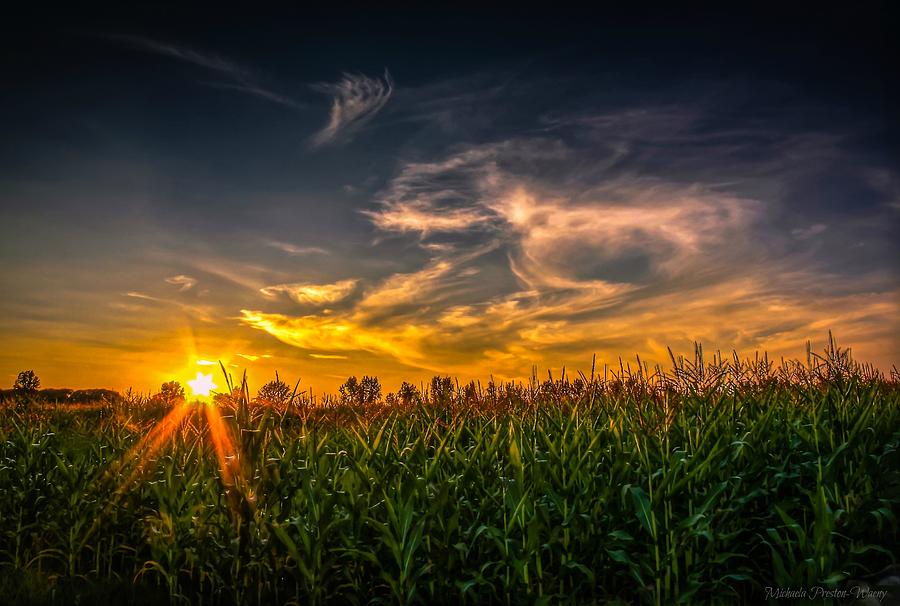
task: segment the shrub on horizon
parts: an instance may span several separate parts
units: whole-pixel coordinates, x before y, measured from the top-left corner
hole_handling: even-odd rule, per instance
[[[32,395],[36,393],[40,386],[40,380],[33,370],[28,370],[19,372],[13,388],[16,392],[25,395]]]
[[[159,393],[154,396],[154,399],[168,406],[172,406],[185,400],[185,391],[178,381],[170,381],[162,384]]]

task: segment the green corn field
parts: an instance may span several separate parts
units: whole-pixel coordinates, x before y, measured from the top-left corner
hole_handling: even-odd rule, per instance
[[[246,381],[232,383],[210,404],[183,402],[169,406],[138,395],[85,407],[8,398],[0,409],[0,602],[12,604],[599,604],[754,603],[766,600],[766,587],[872,587],[895,570],[900,543],[900,380],[854,362],[847,352],[831,345],[824,354],[776,364],[764,357],[704,359],[699,347],[691,361],[673,356],[667,371],[637,362],[593,369],[592,373],[511,384],[461,385],[437,377],[427,389],[408,386],[389,396],[349,389],[342,397],[314,398],[298,389],[275,402],[252,396]]]

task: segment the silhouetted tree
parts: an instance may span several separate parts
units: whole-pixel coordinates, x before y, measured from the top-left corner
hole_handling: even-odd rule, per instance
[[[413,385],[405,381],[401,385],[397,394],[399,402],[404,405],[409,405],[421,400],[421,395],[418,389]]]
[[[359,382],[356,376],[350,376],[339,388],[340,397],[342,403],[352,403],[355,399],[360,389]]]
[[[381,398],[381,388],[379,380],[375,377],[363,376],[362,381],[358,380],[355,376],[351,376],[347,380],[339,389],[342,403],[367,405],[377,403]]]
[[[40,388],[40,380],[33,370],[19,372],[13,388],[17,393],[33,395]]]
[[[168,405],[174,405],[184,400],[185,398],[185,391],[178,381],[170,381],[162,384],[160,391],[157,395],[158,399]]]

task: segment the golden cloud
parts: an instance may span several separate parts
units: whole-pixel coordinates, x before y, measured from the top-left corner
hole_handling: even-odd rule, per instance
[[[268,286],[260,289],[261,293],[272,298],[280,294],[285,294],[290,298],[300,304],[317,306],[333,304],[342,300],[349,296],[355,289],[358,281],[353,279],[349,279],[327,284],[293,283]]]

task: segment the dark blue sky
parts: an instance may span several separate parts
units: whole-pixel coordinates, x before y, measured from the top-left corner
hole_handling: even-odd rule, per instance
[[[666,344],[682,349],[697,338],[721,348],[799,353],[806,338],[821,341],[829,328],[885,369],[899,359],[897,233],[900,212],[892,34],[897,25],[882,3],[835,9],[810,4],[739,12],[654,10],[558,15],[419,13],[267,14],[151,5],[105,10],[35,10],[3,21],[0,165],[0,334],[8,346],[0,356],[0,373],[12,376],[22,367],[43,368],[52,384],[138,386],[192,370],[199,360],[223,358],[263,376],[275,368],[312,378],[324,387],[364,369],[391,378],[434,374],[520,376],[540,367],[582,366],[591,354],[662,356]]]

